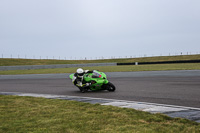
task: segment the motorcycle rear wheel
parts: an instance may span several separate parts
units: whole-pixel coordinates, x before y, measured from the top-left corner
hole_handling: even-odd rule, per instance
[[[114,92],[116,88],[111,82],[108,82],[107,86],[107,90],[111,92]]]

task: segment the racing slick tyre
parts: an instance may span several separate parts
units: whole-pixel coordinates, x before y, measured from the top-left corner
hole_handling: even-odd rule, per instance
[[[116,88],[115,87],[111,82],[108,82],[107,87],[108,91],[112,92],[115,91]]]

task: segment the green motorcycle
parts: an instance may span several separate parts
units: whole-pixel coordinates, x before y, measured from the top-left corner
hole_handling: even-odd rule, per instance
[[[79,82],[76,86],[81,90],[79,91],[84,92],[90,90],[94,91],[101,90],[107,90],[112,92],[115,91],[116,88],[115,87],[112,83],[107,80],[107,77],[105,73],[97,71],[98,70],[94,70],[93,73],[88,73],[84,74],[83,78],[82,80],[84,81],[77,81]],[[74,75],[74,74],[69,75],[70,79],[73,79]],[[89,87],[88,85],[89,83]]]

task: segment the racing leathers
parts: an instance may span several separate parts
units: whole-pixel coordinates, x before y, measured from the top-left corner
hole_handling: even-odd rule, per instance
[[[93,71],[85,70],[82,75],[80,75],[76,72],[74,75],[73,79],[72,80],[73,84],[78,87],[81,91],[81,92],[85,92],[85,90],[89,85],[90,87],[91,83],[87,83],[84,79],[83,76],[84,78],[84,74],[91,73],[93,73]]]

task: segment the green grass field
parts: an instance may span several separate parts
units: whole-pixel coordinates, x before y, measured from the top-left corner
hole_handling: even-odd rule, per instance
[[[120,72],[137,71],[156,71],[173,70],[200,70],[200,63],[187,63],[183,64],[165,64],[147,65],[134,65],[116,66],[106,66],[88,67],[83,67],[83,69],[96,70],[98,70],[104,72]],[[73,73],[75,72],[77,68],[75,67],[73,68],[61,68],[49,69],[45,69],[27,70],[14,70],[4,71],[0,71],[0,75],[8,75],[25,74],[40,74],[65,73]]]
[[[0,66],[7,66],[26,65],[40,65],[61,64],[72,64],[93,63],[108,63],[112,62],[119,63],[142,62],[148,62],[167,61],[188,60],[200,60],[200,55],[184,55],[180,56],[169,56],[151,57],[137,58],[119,59],[115,59],[95,60],[43,60],[23,59],[0,59]],[[114,72],[135,71],[154,71],[159,70],[157,71],[164,70],[200,70],[200,63],[187,63],[183,64],[166,64],[146,65],[140,65],[136,66],[132,65],[122,66],[105,66],[89,67],[85,67],[82,69],[97,70],[105,72]],[[38,74],[59,73],[73,73],[75,72],[77,68],[58,68],[56,69],[47,69],[27,70],[16,70],[4,71],[0,71],[0,75],[24,74]]]
[[[9,96],[0,95],[0,133],[12,133],[17,132],[22,133],[26,132],[43,133],[81,133],[91,133],[95,132],[104,133],[112,133],[121,132],[134,133],[138,132],[145,133],[143,132],[162,133],[200,133],[200,124],[195,122],[190,121],[185,119],[177,118],[171,118],[165,115],[161,114],[151,114],[146,112],[138,111],[133,109],[121,108],[110,106],[104,106],[97,104],[93,105],[93,104],[71,101],[29,97]]]
[[[95,60],[48,60],[30,59],[7,59],[1,58],[0,61],[0,66],[8,66],[25,65],[43,65],[60,64],[75,64],[92,63],[105,63],[109,62],[122,63],[139,62],[145,62],[162,61],[169,61],[186,60],[200,60],[200,55],[183,55],[181,56],[169,56],[151,57],[136,58],[118,59],[113,59]]]

